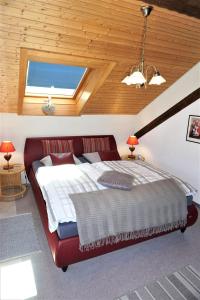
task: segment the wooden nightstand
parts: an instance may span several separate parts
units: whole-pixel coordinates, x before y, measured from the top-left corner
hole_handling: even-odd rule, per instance
[[[10,201],[18,199],[23,197],[26,191],[26,185],[22,184],[21,179],[21,173],[25,171],[24,165],[20,164],[14,164],[13,168],[8,170],[4,170],[2,165],[1,167],[0,165],[0,201]]]

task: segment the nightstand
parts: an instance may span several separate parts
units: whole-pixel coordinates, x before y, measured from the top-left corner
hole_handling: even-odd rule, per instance
[[[23,197],[26,191],[26,185],[22,184],[21,179],[21,173],[25,171],[25,168],[23,164],[14,164],[13,168],[8,170],[4,170],[2,165],[1,167],[0,165],[0,201],[12,201]]]

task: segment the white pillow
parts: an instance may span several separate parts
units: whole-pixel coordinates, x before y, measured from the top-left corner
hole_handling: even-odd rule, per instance
[[[93,152],[91,153],[83,153],[82,156],[86,158],[90,163],[94,163],[102,161],[100,157],[98,152]]]
[[[52,162],[50,155],[46,156],[39,161],[45,166],[51,166],[53,165]],[[74,161],[76,165],[82,164],[82,162],[74,155],[73,154]],[[58,154],[63,154],[61,153],[55,153]]]
[[[52,166],[52,161],[50,155],[46,156],[39,161],[45,166]]]

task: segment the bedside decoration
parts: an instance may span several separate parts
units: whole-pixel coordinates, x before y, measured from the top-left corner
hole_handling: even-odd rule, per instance
[[[139,142],[136,136],[132,135],[133,136],[129,136],[127,142],[128,145],[130,145],[129,150],[131,151],[131,155],[128,155],[128,158],[133,159],[136,157],[133,155],[133,151],[135,150],[134,144],[135,145],[139,144]]]
[[[55,112],[55,106],[52,102],[51,96],[48,96],[48,99],[46,104],[42,106],[42,110],[45,115],[53,115]]]
[[[137,161],[138,160],[145,161],[145,157],[143,155],[139,154],[137,155],[136,156]]]
[[[200,116],[194,115],[189,115],[187,130],[186,139],[188,141],[196,143],[200,143]]]
[[[146,88],[147,84],[152,85],[161,85],[161,84],[166,82],[165,78],[161,76],[160,72],[157,69],[154,65],[145,65],[145,61],[144,57],[145,51],[145,46],[147,27],[147,18],[150,14],[154,7],[150,6],[142,6],[141,9],[142,14],[144,17],[144,24],[142,40],[142,44],[140,58],[138,65],[132,67],[130,71],[121,82],[126,84],[129,85],[135,84],[138,88],[145,86]],[[152,69],[151,75],[151,79],[148,78],[148,72]]]
[[[12,156],[12,155],[8,153],[16,151],[15,150],[15,148],[11,141],[3,141],[0,146],[0,152],[5,153],[4,157],[7,162],[8,163],[4,166],[3,167],[4,170],[8,170],[13,168],[13,166],[8,164],[10,163],[9,162]]]

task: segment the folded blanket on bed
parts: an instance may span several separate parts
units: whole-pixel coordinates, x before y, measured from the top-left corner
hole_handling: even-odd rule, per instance
[[[113,170],[109,171],[104,171],[102,175],[97,179],[97,182],[106,187],[115,188],[125,190],[130,190],[133,188],[133,184],[134,176],[124,173]]]
[[[106,244],[112,244],[120,241],[138,238],[139,237],[145,237],[159,232],[171,230],[175,228],[185,226],[187,221],[187,202],[184,193],[173,179],[165,179],[158,181],[136,186],[130,191],[110,189],[85,193],[71,194],[69,195],[74,205],[77,218],[77,224],[80,242],[80,250],[86,250]]]

